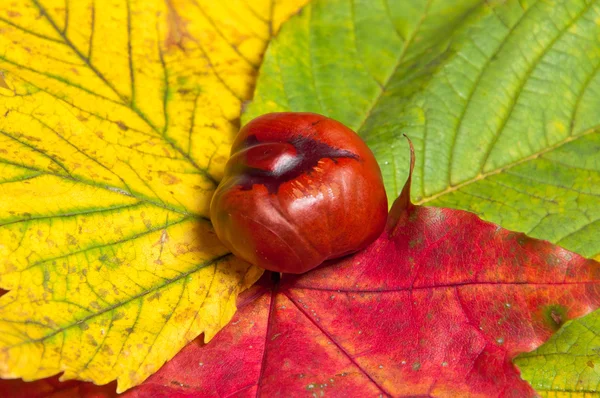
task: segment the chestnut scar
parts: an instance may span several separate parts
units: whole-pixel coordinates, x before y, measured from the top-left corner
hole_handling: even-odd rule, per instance
[[[319,161],[323,159],[330,159],[335,162],[341,158],[360,159],[358,155],[350,151],[332,147],[325,143],[303,136],[296,136],[289,141],[275,142],[261,142],[253,135],[246,139],[243,146],[247,152],[247,162],[253,164],[261,163],[261,157],[272,156],[275,161],[270,168],[263,168],[246,166],[238,183],[242,191],[251,190],[253,185],[257,184],[265,186],[270,194],[275,194],[283,183],[290,181],[304,174],[310,173],[317,166]],[[293,148],[295,153],[291,153],[286,147]],[[263,145],[265,150],[261,151]]]

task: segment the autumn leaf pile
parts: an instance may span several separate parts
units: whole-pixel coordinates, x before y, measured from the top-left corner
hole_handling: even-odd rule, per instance
[[[365,1],[345,0],[206,1],[202,0],[101,1],[11,0],[0,11],[0,290],[0,378],[0,395],[31,397],[62,396],[196,396],[407,396],[520,396],[597,393],[599,387],[600,311],[600,238],[600,5],[591,0],[488,1],[472,0]],[[242,123],[269,111],[313,111],[333,117],[357,131],[372,149],[381,166],[392,209],[385,233],[366,250],[298,277],[285,276],[279,281],[233,256],[216,238],[208,214],[209,201],[222,175],[233,137]],[[404,133],[414,142],[414,172],[409,179],[410,152]]]

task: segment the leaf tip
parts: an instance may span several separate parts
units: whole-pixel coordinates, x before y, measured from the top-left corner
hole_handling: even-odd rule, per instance
[[[412,180],[412,176],[415,163],[415,155],[413,143],[407,135],[403,133],[403,136],[407,139],[410,150],[410,163],[409,174],[404,186],[399,197],[394,202],[389,213],[387,225],[387,230],[389,231],[393,230],[401,216],[407,212],[407,210],[413,206],[410,199],[410,191]]]

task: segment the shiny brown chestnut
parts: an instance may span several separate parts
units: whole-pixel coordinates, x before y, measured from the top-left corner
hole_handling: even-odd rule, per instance
[[[272,271],[291,273],[303,273],[330,259],[340,257],[364,248],[376,239],[385,228],[388,206],[380,169],[371,151],[356,133],[337,121],[315,113],[270,113],[252,120],[241,129],[233,144],[223,179],[216,191],[211,202],[211,220],[219,238],[236,255],[253,264]]]

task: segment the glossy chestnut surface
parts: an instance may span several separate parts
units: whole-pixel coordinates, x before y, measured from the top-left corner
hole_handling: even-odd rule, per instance
[[[357,134],[339,122],[321,115],[310,113],[271,113],[252,120],[241,129],[233,144],[223,179],[216,191],[211,202],[211,220],[219,238],[235,254],[253,264],[272,271],[292,273],[306,272],[327,260],[343,256],[364,248],[378,237],[384,228],[387,217],[387,199],[379,167],[371,151]]]

